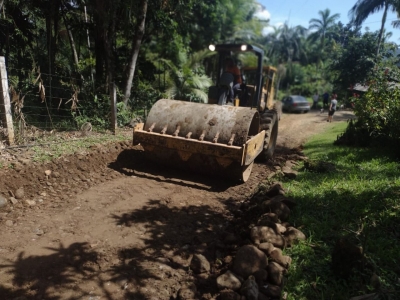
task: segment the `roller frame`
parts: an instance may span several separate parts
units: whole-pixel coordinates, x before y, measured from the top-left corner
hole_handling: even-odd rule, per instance
[[[162,148],[173,149],[178,153],[182,161],[187,161],[191,155],[198,153],[215,157],[219,164],[223,167],[229,166],[232,162],[238,162],[242,166],[249,166],[262,151],[265,137],[265,132],[264,130],[249,139],[246,143],[241,146],[231,146],[219,143],[215,143],[176,136],[162,134],[143,130],[144,124],[142,123],[136,125],[133,135],[133,145],[142,145],[145,150],[151,152],[158,151],[162,151]]]

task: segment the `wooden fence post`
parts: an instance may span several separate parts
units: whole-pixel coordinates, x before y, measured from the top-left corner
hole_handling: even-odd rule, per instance
[[[6,130],[7,138],[9,146],[14,144],[14,132],[13,123],[10,100],[7,74],[5,62],[5,58],[0,55],[0,77],[1,81],[0,88],[0,111],[1,119]]]
[[[116,133],[117,123],[117,104],[116,100],[117,98],[116,91],[116,87],[115,83],[111,83],[110,86],[110,92],[111,110],[111,130],[115,136]]]

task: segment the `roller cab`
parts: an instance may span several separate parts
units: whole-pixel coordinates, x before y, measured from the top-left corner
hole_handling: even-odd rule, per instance
[[[176,100],[161,99],[155,103],[149,113],[146,123],[139,124],[135,127],[133,135],[133,145],[142,145],[148,158],[154,161],[196,172],[204,173],[245,182],[250,176],[254,160],[263,150],[265,135],[265,130],[260,131],[260,117],[257,110],[241,107],[213,105],[187,102]]]

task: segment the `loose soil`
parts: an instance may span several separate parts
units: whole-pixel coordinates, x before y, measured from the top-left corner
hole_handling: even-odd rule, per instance
[[[211,178],[154,165],[145,160],[141,148],[131,146],[129,141],[104,145],[95,145],[83,152],[65,156],[43,164],[29,162],[27,157],[19,152],[18,157],[25,157],[15,168],[0,170],[0,195],[13,202],[0,209],[0,299],[165,299],[175,299],[180,288],[188,282],[195,282],[200,299],[213,299],[219,294],[214,279],[230,265],[235,248],[222,243],[227,233],[232,231],[232,222],[241,212],[241,205],[251,197],[260,183],[275,171],[275,167],[296,156],[307,138],[334,124],[326,122],[326,114],[311,112],[307,114],[283,115],[279,125],[278,143],[274,160],[266,164],[255,163],[251,177],[245,184],[233,185],[222,178]],[[189,268],[190,257],[195,253],[204,254],[211,263],[210,274],[194,275]],[[350,119],[353,115],[348,111],[337,111],[334,121]],[[0,154],[9,157],[15,154],[9,150],[2,150]]]

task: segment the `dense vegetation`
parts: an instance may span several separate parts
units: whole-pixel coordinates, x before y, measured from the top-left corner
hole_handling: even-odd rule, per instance
[[[277,67],[278,71],[276,86],[279,98],[285,93],[294,93],[309,96],[316,92],[336,91],[342,101],[350,103],[348,88],[357,83],[364,84],[377,64],[387,68],[394,68],[396,61],[387,58],[393,56],[396,45],[387,42],[388,33],[384,31],[361,33],[359,26],[369,14],[383,9],[382,26],[385,22],[387,9],[397,10],[398,1],[358,0],[350,12],[354,22],[347,24],[337,22],[339,16],[327,8],[309,21],[309,28],[285,24],[277,28],[268,25],[268,21],[258,17],[264,8],[254,0],[183,1],[137,0],[128,1],[116,0],[39,0],[31,1],[11,0],[0,2],[2,13],[0,19],[0,52],[6,59],[13,100],[16,105],[17,120],[44,128],[78,126],[88,120],[96,127],[107,127],[110,109],[109,98],[111,86],[116,85],[118,102],[118,125],[126,124],[132,116],[132,112],[143,113],[158,99],[164,97],[201,102],[206,101],[207,89],[211,82],[203,65],[210,53],[206,50],[209,43],[253,43],[265,50],[267,63]],[[270,28],[263,34],[263,28]]]

